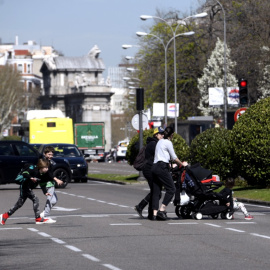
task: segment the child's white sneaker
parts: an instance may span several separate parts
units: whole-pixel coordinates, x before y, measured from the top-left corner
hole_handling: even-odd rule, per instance
[[[250,215],[245,216],[245,219],[248,220],[253,220],[255,218],[249,214]]]

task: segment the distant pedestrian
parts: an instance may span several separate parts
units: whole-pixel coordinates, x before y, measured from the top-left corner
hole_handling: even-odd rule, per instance
[[[173,145],[171,141],[173,137],[174,133],[174,129],[171,127],[167,127],[164,132],[164,139],[159,140],[156,146],[155,152],[154,163],[151,170],[153,174],[153,197],[152,201],[153,205],[152,204],[153,210],[153,220],[159,219],[160,220],[166,220],[167,216],[166,207],[171,201],[175,193],[175,186],[172,177],[170,173],[170,166],[169,164],[170,160],[174,161],[177,165],[182,166],[188,166],[187,162],[181,162],[177,157],[174,150]],[[162,188],[163,185],[166,191],[162,204],[159,209],[159,198]]]
[[[56,163],[52,160],[54,153],[54,147],[50,146],[46,146],[44,150],[44,160],[47,160],[49,163],[48,173],[50,178],[48,182],[44,183],[40,183],[40,186],[44,194],[48,196],[46,201],[44,210],[40,215],[45,218],[49,218],[52,207],[57,204],[58,199],[55,190],[55,183],[59,184],[57,185],[62,185],[63,181],[53,176],[53,167]],[[56,219],[52,221],[56,222]]]
[[[48,162],[44,161],[41,158],[38,162],[37,167],[33,165],[27,164],[25,166],[25,170],[22,170],[22,174],[25,179],[20,186],[20,193],[19,198],[15,205],[7,212],[0,215],[0,219],[1,225],[5,225],[6,220],[12,215],[20,208],[22,207],[27,199],[28,197],[33,203],[33,209],[35,214],[35,218],[36,224],[51,223],[53,222],[49,219],[47,219],[40,216],[39,207],[39,199],[32,190],[38,185],[38,181],[47,181]]]
[[[146,179],[148,183],[150,190],[150,191],[147,195],[139,204],[134,207],[135,211],[139,214],[140,217],[144,218],[143,214],[142,213],[143,209],[149,204],[148,213],[148,219],[152,219],[153,215],[152,202],[153,182],[153,178],[152,174],[151,169],[153,165],[155,153],[155,150],[157,142],[164,137],[164,130],[162,127],[158,127],[154,129],[153,137],[148,137],[147,140],[147,145],[145,149],[145,159],[147,160],[142,171],[144,176]]]

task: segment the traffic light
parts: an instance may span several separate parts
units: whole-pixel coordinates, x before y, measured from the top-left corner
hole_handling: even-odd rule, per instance
[[[247,80],[243,79],[240,79],[238,83],[239,89],[239,102],[241,106],[244,106],[248,104],[248,91],[247,84],[248,86]]]
[[[140,111],[144,110],[144,88],[136,88],[136,107],[138,111]]]

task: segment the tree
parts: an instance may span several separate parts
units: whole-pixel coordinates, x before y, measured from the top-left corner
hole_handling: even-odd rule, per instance
[[[198,86],[200,93],[200,103],[198,107],[204,115],[211,115],[215,118],[221,118],[221,107],[209,107],[209,96],[208,91],[209,87],[224,87],[224,43],[218,37],[216,44],[216,46],[207,62],[207,64],[203,70],[203,76],[198,79]],[[237,82],[236,78],[232,73],[236,63],[230,59],[230,50],[228,47],[226,51],[227,73],[227,86],[232,87],[237,86]]]
[[[6,65],[1,68],[0,73],[0,97],[1,95],[0,104],[0,137],[2,137],[3,130],[9,127],[13,118],[25,105],[25,100],[23,86],[21,82],[20,83],[21,78],[19,73],[15,70],[13,66]]]
[[[164,102],[165,97],[164,87],[165,89],[165,50],[164,46],[167,47],[167,97],[168,103],[173,103],[175,98],[174,83],[174,65],[173,34],[168,24],[160,20],[155,20],[153,26],[146,32],[152,34],[140,39],[141,48],[137,56],[138,61],[137,66],[139,70],[139,77],[145,89],[145,100],[146,106],[152,106],[153,102]],[[201,31],[199,31],[200,25],[191,21],[187,22],[186,26],[177,26],[178,14],[176,12],[158,16],[171,23],[171,27],[175,30],[178,27],[176,35],[190,31],[195,31],[196,35],[187,37],[182,36],[176,37],[176,55],[177,101],[180,105],[180,118],[184,119],[188,116],[197,115],[198,111],[197,106],[199,101],[198,96],[197,81],[197,77],[200,76],[204,61],[204,44]]]
[[[240,117],[235,124],[232,131],[233,133],[233,145],[235,153],[235,162],[238,166],[238,173],[251,185],[270,186],[270,158],[269,154],[270,134],[270,97],[261,100],[252,106],[243,114]]]
[[[247,79],[249,83],[249,95],[250,103],[252,104],[256,102],[258,94],[258,84],[261,77],[261,70],[266,66],[270,64],[270,55],[267,56],[261,49],[265,47],[269,47],[270,39],[270,18],[268,14],[270,7],[270,0],[219,0],[225,11],[225,16],[227,27],[227,44],[231,49],[231,59],[237,62],[235,68],[235,74],[238,79],[243,78]],[[206,0],[200,9],[206,11],[210,14],[210,20],[205,20],[204,28],[207,33],[205,37],[209,45],[208,46],[211,50],[213,41],[218,37],[222,38],[224,34],[224,17],[221,8],[216,0]]]
[[[266,65],[263,70],[262,73],[262,78],[260,82],[259,80],[258,93],[258,97],[263,99],[264,98],[270,97],[270,65]]]

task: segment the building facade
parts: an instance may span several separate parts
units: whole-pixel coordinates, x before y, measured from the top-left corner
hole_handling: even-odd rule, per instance
[[[105,69],[105,66],[101,58],[99,58],[100,51],[98,47],[94,46],[86,56],[78,57],[51,57],[46,59],[45,58],[40,70],[43,78],[43,85],[42,94],[39,99],[41,104],[41,109],[60,109],[68,117],[72,118],[74,123],[83,122],[105,122],[105,141],[106,139],[105,151],[109,151],[111,147],[111,107],[110,105],[111,97],[114,93],[112,92],[109,78],[105,81],[102,74]]]

